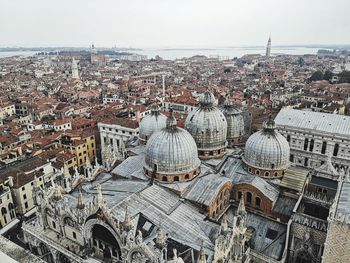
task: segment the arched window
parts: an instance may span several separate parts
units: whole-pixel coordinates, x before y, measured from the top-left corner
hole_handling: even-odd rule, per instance
[[[5,207],[2,207],[1,210],[2,215],[8,214],[7,213],[7,211]]]
[[[278,176],[278,172],[276,172],[275,171],[274,176]]]
[[[163,182],[167,182],[167,177],[165,176],[163,176],[162,179]]]
[[[290,139],[291,139],[290,135],[287,135],[287,142],[290,143]]]
[[[268,177],[269,175],[270,177],[270,173],[266,171],[264,174],[264,176]]]
[[[326,153],[327,146],[327,142],[325,140],[322,144],[322,146],[321,153],[324,154]]]
[[[310,140],[310,144],[309,151],[312,152],[313,152],[314,144],[314,139],[312,139]]]
[[[309,142],[308,138],[305,138],[304,143],[304,150],[306,151],[308,147],[308,142]]]
[[[249,204],[251,204],[252,200],[252,194],[249,192],[247,192],[246,198],[246,202]]]
[[[179,181],[179,177],[177,176],[175,176],[174,179],[175,182],[178,182]]]
[[[291,154],[289,159],[291,163],[292,162],[293,164],[294,160],[294,156],[295,155]]]
[[[186,174],[185,176],[185,180],[188,180],[189,178],[189,174]]]
[[[256,170],[255,173],[256,175],[260,175],[260,171],[258,170]]]
[[[260,208],[261,203],[261,199],[258,197],[256,197],[255,202],[256,207]]]
[[[248,172],[250,172],[251,174],[252,170],[251,167],[248,167]]]
[[[339,144],[337,144],[339,143],[335,144],[333,152],[333,156],[337,156],[338,154],[339,148]]]
[[[239,191],[238,194],[238,199],[239,201],[242,197],[243,193]]]

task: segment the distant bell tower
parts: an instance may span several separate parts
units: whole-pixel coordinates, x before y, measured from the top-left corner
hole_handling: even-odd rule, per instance
[[[72,78],[75,79],[80,79],[79,77],[79,73],[77,61],[73,58],[72,63],[71,69],[72,71]]]
[[[267,43],[266,52],[266,57],[269,58],[271,54],[271,36],[270,36]]]

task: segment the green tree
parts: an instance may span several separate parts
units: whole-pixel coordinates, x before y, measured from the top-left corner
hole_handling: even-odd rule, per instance
[[[329,81],[332,79],[333,75],[333,73],[331,71],[327,70],[326,70],[323,76],[323,79]]]
[[[338,78],[339,76],[339,81],[337,82],[342,83],[350,83],[350,71],[341,71],[343,72],[339,73]]]
[[[318,70],[319,71],[314,72],[310,78],[308,79],[311,81],[316,81],[321,80],[323,79],[323,75],[322,71]]]

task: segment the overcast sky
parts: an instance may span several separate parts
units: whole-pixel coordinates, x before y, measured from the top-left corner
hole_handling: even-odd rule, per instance
[[[254,45],[266,45],[267,39],[270,33],[274,45],[308,44],[350,44],[350,0],[194,0],[0,0],[0,46],[89,46],[92,42],[97,46],[139,47],[192,46],[208,47]]]

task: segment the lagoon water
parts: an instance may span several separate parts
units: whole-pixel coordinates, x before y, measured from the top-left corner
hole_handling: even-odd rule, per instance
[[[265,47],[230,47],[208,48],[175,48],[168,47],[164,48],[147,48],[140,50],[135,51],[133,50],[129,52],[145,55],[149,58],[153,58],[157,55],[165,59],[179,59],[185,57],[190,57],[196,55],[212,56],[216,56],[227,57],[231,59],[235,57],[240,57],[246,54],[265,54]],[[281,54],[299,55],[310,54],[316,54],[318,49],[319,48],[308,48],[310,47],[293,46],[285,47],[272,47],[272,55]],[[21,56],[32,56],[37,52],[31,51],[17,51],[9,52],[0,52],[0,57]]]
[[[185,57],[190,57],[195,55],[216,56],[227,57],[231,59],[235,57],[240,57],[246,54],[265,54],[265,47],[225,47],[221,48],[202,48],[198,49],[194,48],[150,48],[142,50],[135,52],[139,54],[145,55],[149,58],[153,58],[157,55],[165,59],[177,59]],[[272,55],[281,54],[299,55],[310,54],[316,54],[319,48],[297,47],[290,47],[272,47]]]

